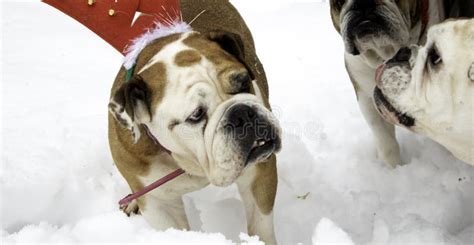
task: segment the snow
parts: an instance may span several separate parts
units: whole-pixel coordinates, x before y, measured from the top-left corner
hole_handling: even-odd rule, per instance
[[[323,244],[334,241],[344,244],[454,244],[474,244],[474,167],[457,160],[446,150],[430,140],[403,130],[398,133],[405,165],[394,169],[389,168],[376,158],[374,140],[358,108],[354,92],[344,69],[342,41],[331,25],[328,5],[311,1],[277,1],[265,8],[263,2],[251,7],[252,0],[234,1],[248,23],[254,35],[259,55],[266,69],[271,88],[271,102],[284,130],[284,148],[279,157],[279,186],[275,209],[275,224],[277,240],[282,244],[310,243]],[[245,235],[244,210],[234,186],[227,188],[210,187],[183,197],[193,232],[170,230],[161,232],[150,229],[141,216],[127,217],[118,210],[117,201],[128,193],[127,185],[113,165],[107,142],[107,107],[110,86],[121,63],[121,55],[83,27],[47,5],[31,2],[2,2],[2,108],[1,208],[2,242],[156,242],[170,244],[190,242],[216,244],[239,242],[258,244],[258,238]]]
[[[319,223],[316,228],[315,232],[313,235],[312,241],[314,245],[329,245],[333,244],[348,245],[352,245],[353,243],[346,233],[336,225],[330,220],[324,217]]]

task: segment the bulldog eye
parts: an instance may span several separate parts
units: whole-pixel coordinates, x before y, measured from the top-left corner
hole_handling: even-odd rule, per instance
[[[186,119],[186,122],[194,124],[201,122],[204,118],[205,120],[206,110],[205,108],[200,106]]]
[[[234,84],[235,88],[236,89],[232,89],[232,94],[235,94],[245,92],[249,92],[250,90],[250,86],[251,80],[250,76],[248,72],[244,72],[242,73],[238,73],[231,76],[231,79]]]
[[[434,67],[435,67],[442,63],[442,58],[435,47],[432,47],[429,52],[428,55],[428,60],[431,66]]]

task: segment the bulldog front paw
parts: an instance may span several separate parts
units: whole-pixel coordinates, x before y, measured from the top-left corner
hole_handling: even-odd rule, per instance
[[[119,208],[128,216],[129,216],[133,214],[136,215],[136,214],[140,214],[140,212],[138,204],[135,200],[134,200],[127,205]]]

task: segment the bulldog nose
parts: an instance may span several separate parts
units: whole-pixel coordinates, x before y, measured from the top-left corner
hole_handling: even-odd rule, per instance
[[[400,49],[391,61],[394,62],[399,62],[397,63],[405,62],[409,61],[412,53],[411,54],[411,49],[407,47],[405,47]]]
[[[237,150],[245,160],[244,167],[259,160],[268,158],[271,154],[280,149],[281,145],[281,139],[276,128],[268,119],[265,115],[258,112],[256,107],[241,103],[235,104],[226,112],[225,118],[224,130],[227,139],[232,140]]]
[[[229,126],[231,126],[235,128],[240,128],[244,127],[247,123],[251,123],[255,120],[256,116],[256,112],[249,106],[245,105],[241,104],[243,105],[237,105],[232,107],[231,110],[228,115]]]

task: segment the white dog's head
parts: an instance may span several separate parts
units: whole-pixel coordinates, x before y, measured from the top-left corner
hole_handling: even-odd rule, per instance
[[[113,94],[109,107],[116,120],[131,131],[136,141],[142,136],[141,126],[146,126],[151,134],[168,150],[179,165],[191,174],[206,176],[213,185],[225,186],[234,182],[246,166],[264,160],[279,150],[281,145],[280,130],[277,120],[267,107],[268,103],[262,96],[257,82],[253,80],[254,76],[248,66],[240,60],[243,48],[242,42],[237,35],[227,33],[205,36],[195,31],[159,39],[144,49],[137,61],[136,73],[129,82],[122,84]]]
[[[394,55],[398,49],[413,42],[410,38],[417,40],[421,31],[422,27],[423,11],[423,0],[330,0],[332,21],[335,27],[340,33],[344,41],[346,52],[352,55],[360,55],[371,67],[376,67]]]
[[[474,20],[450,20],[444,23],[434,26],[429,30],[427,44],[423,47],[413,46],[409,48],[402,48],[395,57],[380,67],[377,72],[377,85],[374,96],[375,102],[382,116],[390,122],[410,129],[428,136],[444,145],[460,158],[468,162],[473,162],[474,134]]]

